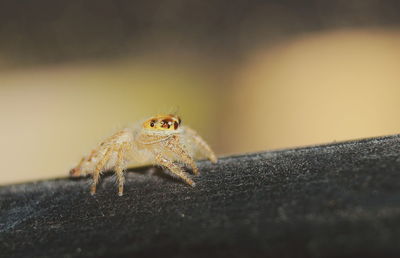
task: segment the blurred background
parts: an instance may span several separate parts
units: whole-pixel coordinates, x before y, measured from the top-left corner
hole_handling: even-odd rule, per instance
[[[249,0],[245,1],[229,0],[206,1],[200,0],[141,1],[131,0],[114,1],[98,0],[76,1],[8,1],[0,0],[0,143],[1,171],[0,184],[5,184],[52,177],[67,176],[70,169],[102,139],[119,129],[157,113],[177,113],[206,139],[219,155],[225,155],[308,145],[398,133],[400,126],[400,69],[400,1],[363,0],[316,1],[312,0]]]

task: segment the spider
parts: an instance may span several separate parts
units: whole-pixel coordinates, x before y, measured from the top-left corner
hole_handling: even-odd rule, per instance
[[[144,123],[139,123],[132,127],[124,129],[116,133],[102,142],[87,156],[83,157],[77,166],[70,170],[70,175],[76,177],[89,174],[94,178],[89,192],[94,196],[100,174],[104,171],[113,169],[117,177],[118,187],[118,195],[123,196],[124,180],[124,172],[129,162],[146,162],[166,168],[171,172],[179,177],[186,183],[193,187],[195,186],[194,181],[187,176],[182,168],[179,164],[182,163],[191,167],[194,174],[198,176],[199,172],[195,162],[194,157],[207,158],[213,163],[217,163],[217,157],[206,142],[193,129],[182,125],[181,120],[178,116],[169,114],[170,115],[157,115],[148,119]]]

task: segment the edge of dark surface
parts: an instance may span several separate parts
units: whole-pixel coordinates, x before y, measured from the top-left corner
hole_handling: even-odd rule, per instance
[[[262,257],[398,257],[400,253],[400,166],[399,151],[400,135],[386,136],[356,140],[222,157],[216,166],[204,161],[198,162],[203,175],[195,178],[198,185],[193,189],[159,171],[152,176],[145,172],[148,167],[131,169],[127,176],[126,196],[117,197],[113,177],[106,177],[94,198],[88,194],[89,178],[78,179],[60,178],[0,187],[0,229],[0,248],[7,257],[28,257],[33,255],[43,257],[129,257],[133,256],[196,257],[241,257],[245,256]]]
[[[239,158],[247,156],[258,155],[268,153],[280,153],[298,151],[305,151],[311,149],[316,149],[337,146],[351,144],[358,144],[366,142],[377,141],[400,137],[400,134],[394,134],[392,135],[386,135],[373,137],[352,139],[348,140],[340,141],[334,141],[326,143],[317,144],[291,147],[274,149],[268,150],[262,150],[253,152],[239,153],[228,155],[218,156],[218,161],[222,160]],[[83,177],[73,178],[66,176],[64,177],[58,177],[28,181],[21,182],[2,185],[0,185],[0,190],[5,187],[22,185],[29,184],[36,184],[41,182],[50,181],[56,181],[68,179],[69,180],[82,180],[90,176]],[[132,168],[128,168],[127,172],[137,171],[138,172],[142,172],[151,167],[152,166],[146,165]],[[103,174],[108,177],[113,173],[107,172]],[[197,162],[205,162],[205,160],[200,160]]]

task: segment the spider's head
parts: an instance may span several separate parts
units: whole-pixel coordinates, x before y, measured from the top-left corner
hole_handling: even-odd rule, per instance
[[[181,123],[181,119],[178,116],[170,114],[168,115],[157,115],[147,120],[143,123],[143,128],[151,130],[166,131],[174,131],[178,129]]]

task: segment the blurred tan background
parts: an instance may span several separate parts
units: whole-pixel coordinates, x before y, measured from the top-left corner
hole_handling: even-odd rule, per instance
[[[135,1],[87,1],[80,3],[65,1],[57,3],[49,0],[32,3],[0,1],[0,143],[1,171],[0,184],[6,184],[53,177],[67,176],[69,169],[99,141],[117,130],[154,114],[176,112],[205,138],[219,155],[226,155],[299,146],[398,133],[400,127],[398,98],[400,91],[400,34],[398,13],[400,4],[395,1],[337,1],[326,3],[311,1],[152,1],[146,4]]]

